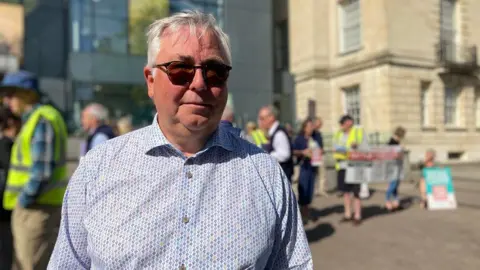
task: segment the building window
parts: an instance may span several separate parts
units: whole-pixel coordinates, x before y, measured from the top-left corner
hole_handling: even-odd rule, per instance
[[[423,82],[421,83],[420,100],[420,107],[421,125],[425,127],[429,125],[430,124],[429,113],[429,102],[428,98],[430,82]]]
[[[339,9],[340,43],[340,52],[343,53],[349,52],[360,48],[361,44],[361,29],[360,6],[360,0],[343,0],[339,2]]]
[[[354,119],[354,124],[359,125],[361,124],[361,109],[360,94],[359,85],[343,89],[344,95],[344,112],[349,115]]]
[[[72,44],[72,50],[75,52],[97,52],[127,54],[128,44],[128,31],[127,27],[128,23],[128,17],[127,13],[128,7],[128,0],[70,0]]]
[[[444,98],[444,123],[447,125],[456,125],[458,121],[457,122],[458,114],[458,90],[454,88],[450,87],[446,87],[445,89]]]
[[[456,16],[455,17],[456,9],[456,0],[440,0],[440,29],[441,47],[444,52],[444,56],[447,60],[451,61],[455,61],[457,57],[458,51],[457,41]]]

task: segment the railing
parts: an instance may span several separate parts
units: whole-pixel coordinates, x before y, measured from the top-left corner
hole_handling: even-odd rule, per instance
[[[437,62],[444,67],[458,71],[470,72],[475,70],[478,68],[477,59],[477,49],[475,45],[470,46],[462,45],[455,43],[451,41],[446,41],[444,40],[439,42],[436,47],[437,57]]]

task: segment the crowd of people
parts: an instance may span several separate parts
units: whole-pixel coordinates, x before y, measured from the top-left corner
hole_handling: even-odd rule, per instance
[[[1,212],[0,262],[2,266],[13,265],[13,269],[162,269],[166,266],[183,269],[223,268],[232,269],[313,269],[312,259],[303,225],[310,220],[310,207],[315,195],[327,196],[325,165],[322,161],[325,149],[321,131],[322,118],[306,118],[296,134],[291,126],[282,126],[278,120],[278,112],[273,105],[264,106],[259,110],[257,122],[249,122],[244,129],[236,128],[233,109],[227,106],[227,81],[232,68],[228,37],[211,16],[196,11],[181,13],[153,22],[148,31],[148,63],[144,70],[147,93],[154,103],[157,113],[151,125],[133,131],[130,117],[121,118],[113,127],[108,120],[108,110],[99,103],[90,104],[83,110],[81,124],[87,135],[81,150],[81,162],[72,177],[68,176],[66,155],[68,134],[61,112],[49,105],[41,104],[37,76],[24,70],[6,74],[0,86],[4,94],[0,114],[0,184],[3,208]],[[337,188],[344,201],[344,221],[359,225],[362,219],[360,193],[362,186],[345,182],[348,152],[368,147],[363,128],[354,126],[352,117],[344,114],[339,121],[340,129],[333,135],[333,152],[337,174]],[[386,208],[392,211],[399,208],[397,191],[399,179],[392,179],[386,198]],[[389,144],[398,145],[406,134],[405,129],[398,127]],[[296,166],[298,170],[298,196],[297,200],[291,188]],[[434,152],[429,152],[425,166],[433,166]]]

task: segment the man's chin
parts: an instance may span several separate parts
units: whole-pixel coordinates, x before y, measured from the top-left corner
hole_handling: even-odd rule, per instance
[[[212,129],[215,129],[211,127],[214,126],[213,127],[217,126],[212,122],[213,119],[198,115],[194,115],[183,121],[181,121],[184,126],[189,130],[198,132],[199,131],[204,131]]]

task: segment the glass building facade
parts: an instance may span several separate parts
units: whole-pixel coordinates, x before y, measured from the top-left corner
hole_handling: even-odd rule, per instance
[[[221,24],[223,20],[223,0],[154,0],[70,0],[70,39],[71,53],[82,55],[94,55],[97,59],[101,56],[123,58],[131,58],[137,62],[141,61],[146,62],[146,54],[147,50],[145,34],[145,30],[151,22],[177,12],[185,10],[200,10],[214,15]],[[79,127],[81,111],[86,105],[92,102],[98,102],[109,108],[110,116],[114,119],[126,115],[131,115],[135,125],[144,125],[153,120],[154,107],[147,95],[145,85],[137,80],[130,82],[123,80],[116,81],[97,79],[79,79],[74,76],[72,84],[73,105],[70,109],[70,122],[73,127]],[[98,69],[111,69],[113,73],[117,67],[113,64],[98,66],[93,64],[85,66],[90,69],[87,73],[96,74]],[[139,73],[137,77],[142,75],[136,69],[131,72]]]

